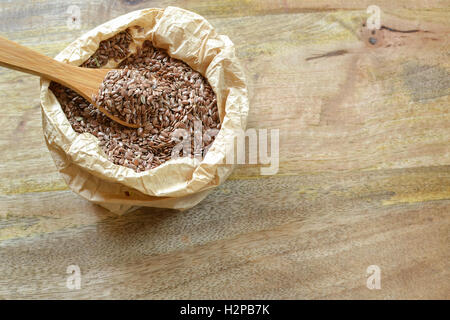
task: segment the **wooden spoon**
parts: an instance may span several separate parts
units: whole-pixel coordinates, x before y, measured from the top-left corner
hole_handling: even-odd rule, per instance
[[[27,48],[7,39],[0,37],[0,65],[8,68],[35,75],[57,82],[75,91],[88,101],[97,107],[101,112],[114,121],[131,128],[139,128],[138,124],[130,124],[111,114],[105,109],[94,104],[92,100],[92,95],[98,93],[99,88],[107,73],[110,69],[101,69],[83,68],[74,66],[60,62]]]

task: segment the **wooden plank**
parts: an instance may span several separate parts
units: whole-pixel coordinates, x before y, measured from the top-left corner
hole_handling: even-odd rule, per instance
[[[223,34],[227,34],[234,42],[247,75],[251,101],[249,128],[276,128],[280,130],[280,168],[276,176],[261,177],[258,167],[243,166],[235,171],[232,178],[196,207],[183,213],[167,210],[143,209],[120,218],[85,201],[68,190],[56,171],[42,136],[37,78],[0,68],[0,95],[3,105],[0,115],[0,298],[378,298],[449,298],[449,242],[450,176],[449,53],[450,8],[446,1],[278,1],[99,1],[32,1],[18,0],[1,6],[0,34],[53,57],[80,34],[101,23],[126,12],[150,6],[176,5],[201,13]],[[370,3],[381,6],[383,29],[372,35],[363,25],[367,15],[365,9]],[[78,263],[82,272],[82,289],[73,291],[65,287],[66,267]],[[366,289],[366,267],[373,264],[379,265],[382,271],[382,290]],[[81,8],[81,30],[69,30],[66,24],[70,4]],[[370,36],[377,40],[374,45],[369,42]]]
[[[8,238],[2,238],[0,254],[1,264],[0,296],[6,298],[28,297],[57,298],[288,298],[448,298],[448,238],[450,201],[404,203],[391,201],[403,194],[408,195],[415,188],[422,193],[434,192],[450,182],[450,169],[429,168],[379,171],[370,173],[340,173],[275,177],[264,180],[237,180],[227,182],[194,209],[184,212],[145,209],[122,217],[114,217],[66,192],[39,195],[11,196],[6,202],[12,212],[10,218],[3,221],[2,230],[12,230]],[[79,264],[82,274],[82,290],[70,291],[65,286],[66,266]],[[366,267],[378,264],[382,271],[382,290],[371,291],[366,288]],[[20,208],[45,212],[45,216],[27,215]],[[59,208],[58,203],[66,203],[71,206]]]

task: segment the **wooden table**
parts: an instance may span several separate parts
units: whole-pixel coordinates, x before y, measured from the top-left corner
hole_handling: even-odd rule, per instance
[[[2,104],[0,124],[0,298],[252,298],[307,299],[364,298],[373,299],[426,298],[449,299],[450,169],[450,55],[449,51],[450,9],[448,1],[418,0],[345,1],[341,0],[217,1],[105,1],[36,1],[17,0],[0,2],[0,34],[51,56],[55,55],[79,35],[112,18],[130,11],[147,7],[180,6],[205,16],[218,30],[232,39],[247,74],[251,104],[248,128],[280,129],[280,168],[276,176],[260,176],[259,168],[244,166],[236,169],[231,178],[193,209],[184,212],[156,209],[142,209],[124,216],[117,216],[84,200],[67,189],[46,148],[41,129],[38,78],[0,68],[0,96]],[[363,25],[367,18],[366,8],[371,4],[380,6],[382,28],[373,35]],[[81,271],[81,290],[66,287],[68,265],[78,265]],[[366,285],[369,265],[377,265],[381,271],[381,289],[369,290]],[[70,30],[67,25],[69,5],[80,7],[81,28]]]

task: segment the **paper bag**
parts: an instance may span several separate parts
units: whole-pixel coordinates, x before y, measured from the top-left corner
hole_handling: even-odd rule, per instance
[[[96,137],[88,133],[78,134],[72,128],[55,96],[49,88],[49,81],[41,78],[41,103],[44,135],[46,143],[58,169],[71,190],[88,200],[100,205],[117,214],[122,214],[143,206],[149,207],[172,208],[181,210],[191,208],[205,198],[212,189],[225,181],[232,171],[233,166],[225,163],[226,149],[233,145],[235,135],[240,129],[245,130],[249,105],[244,73],[235,55],[234,45],[228,37],[217,34],[213,27],[202,17],[189,11],[174,7],[163,9],[146,9],[132,12],[105,23],[80,37],[57,55],[56,60],[79,66],[97,50],[99,43],[130,27],[139,26],[145,28],[133,34],[133,46],[140,46],[147,38],[156,47],[164,49],[173,57],[181,60],[206,77],[216,94],[221,124],[221,128],[212,145],[202,161],[186,157],[170,160],[153,169],[138,173],[129,168],[112,163],[100,148]]]

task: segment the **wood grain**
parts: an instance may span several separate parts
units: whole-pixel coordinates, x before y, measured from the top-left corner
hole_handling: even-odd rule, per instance
[[[447,1],[341,1],[337,0],[299,1],[88,1],[19,1],[1,3],[0,34],[50,56],[54,56],[79,35],[112,18],[135,9],[176,5],[202,14],[223,34],[231,36],[246,72],[251,98],[249,128],[278,128],[280,132],[280,168],[276,176],[261,177],[256,166],[239,166],[229,180],[193,209],[181,213],[169,210],[142,209],[121,218],[83,200],[68,190],[56,171],[42,137],[40,118],[38,79],[0,68],[0,95],[3,105],[0,115],[0,298],[288,298],[449,299],[450,161],[450,63],[449,54],[450,8]],[[367,5],[379,5],[382,10],[382,29],[373,34],[364,26]],[[69,264],[79,265],[82,273],[82,290],[70,290],[65,286]],[[381,267],[381,290],[368,290],[366,269],[370,264]],[[69,30],[66,23],[70,4],[81,8],[81,30]]]

